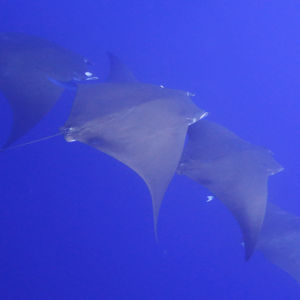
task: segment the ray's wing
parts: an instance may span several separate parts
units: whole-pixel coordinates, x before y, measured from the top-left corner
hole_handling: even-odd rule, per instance
[[[300,283],[300,217],[290,213],[269,202],[268,201],[265,219],[263,225],[257,248],[263,253],[266,258],[292,276]]]
[[[24,135],[40,121],[50,110],[62,93],[63,92],[63,88],[59,86],[53,85],[50,81],[31,78],[20,78],[19,81],[14,82],[13,87],[8,84],[0,87],[3,94],[9,100],[13,113],[13,125],[9,136],[3,148],[5,149],[18,139]]]
[[[213,193],[225,204],[232,213],[238,222],[242,231],[245,244],[245,258],[249,259],[254,250],[260,231],[264,217],[267,198],[267,181],[269,176],[278,172],[283,168],[273,159],[270,151],[250,144],[244,141],[234,134],[225,128],[213,122],[205,120],[203,120],[191,125],[188,131],[188,141],[186,146],[178,169],[179,173],[183,174],[191,178],[210,190]]]
[[[85,73],[87,70],[87,61],[83,58],[55,44],[33,36],[16,33],[4,33],[0,35],[0,90],[10,103],[13,113],[13,128],[3,148],[8,147],[27,132],[40,121],[43,116],[50,110],[63,91],[63,86],[55,83],[68,82],[88,79]]]
[[[130,80],[131,76],[124,66],[118,70],[114,67],[121,64],[115,56],[109,55],[113,71],[107,83],[81,86],[78,91],[70,117],[66,124],[67,132],[65,137],[67,141],[77,140],[94,147],[117,159],[132,169],[144,179],[151,193],[154,213],[154,223],[156,227],[159,210],[163,196],[180,160],[188,125],[204,116],[204,112],[194,105],[185,92],[167,89]],[[116,81],[113,74],[117,74]],[[121,80],[123,74],[124,80]]]

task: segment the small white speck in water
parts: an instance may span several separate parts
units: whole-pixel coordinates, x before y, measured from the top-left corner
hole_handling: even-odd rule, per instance
[[[209,202],[213,200],[214,198],[214,196],[210,195],[208,195],[207,198],[206,202]]]

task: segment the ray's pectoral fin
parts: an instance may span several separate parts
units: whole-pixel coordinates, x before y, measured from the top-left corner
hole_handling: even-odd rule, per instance
[[[245,244],[245,258],[249,259],[255,248],[260,232],[264,217],[267,198],[267,185],[268,177],[282,170],[282,168],[273,158],[270,151],[253,145],[243,140],[225,128],[215,123],[205,120],[201,120],[189,128],[188,134],[189,138],[183,154],[181,162],[179,166],[179,173],[186,175],[204,186],[217,196],[228,208],[232,213],[238,222],[241,228]]]
[[[186,134],[188,124],[185,118],[181,118],[170,110],[164,112],[159,100],[147,102],[137,106],[130,113],[126,110],[119,112],[117,118],[106,122],[105,118],[87,123],[76,132],[76,130],[71,133],[74,139],[90,145],[104,152],[120,161],[132,169],[143,178],[149,189],[152,197],[155,231],[161,202],[168,186],[176,170],[181,156]],[[161,114],[168,116],[164,119]]]
[[[252,153],[247,152],[245,153],[236,153],[236,155],[233,159],[231,168],[235,169],[222,170],[221,174],[226,178],[224,180],[219,178],[211,181],[206,187],[215,193],[216,195],[232,213],[239,224],[242,232],[245,245],[245,257],[247,261],[254,251],[261,228],[264,217],[267,198],[267,183],[268,175],[257,168],[255,168],[255,160],[252,160]],[[228,162],[219,162],[222,164]],[[250,168],[248,164],[252,165]]]
[[[13,86],[7,84],[0,88],[3,94],[8,100],[11,106],[13,114],[13,122],[11,132],[3,148],[4,149],[8,147],[18,139],[28,132],[31,129],[48,113],[61,95],[63,91],[63,87],[58,86],[44,78],[37,78],[33,79],[21,78],[15,82]]]
[[[132,169],[143,178],[151,193],[153,206],[155,231],[161,202],[168,185],[176,170],[182,153],[188,126],[193,120],[197,120],[204,116],[205,112],[200,109],[193,103],[186,92],[162,88],[157,86],[137,82],[129,70],[114,56],[110,55],[111,72],[108,82],[87,86],[80,86],[69,119],[65,124],[66,132],[65,137],[67,141],[80,141],[98,149],[117,159]]]
[[[300,217],[285,211],[272,203],[268,202],[267,206],[266,215],[263,225],[261,235],[259,239],[257,248],[263,253],[266,258],[292,276],[300,283],[300,251],[299,253],[300,245]]]
[[[141,124],[135,129],[133,128],[125,133],[121,128],[112,126],[109,130],[108,135],[113,134],[114,138],[114,142],[110,143],[99,143],[96,148],[114,157],[132,169],[143,178],[149,189],[152,197],[153,211],[155,230],[156,229],[159,211],[164,194],[176,170],[178,162],[180,158],[184,142],[186,132],[186,128],[182,127],[158,128],[149,133],[149,123],[145,124]],[[132,127],[133,118],[123,119],[123,126],[127,128],[127,124]],[[107,136],[107,140],[112,137]]]

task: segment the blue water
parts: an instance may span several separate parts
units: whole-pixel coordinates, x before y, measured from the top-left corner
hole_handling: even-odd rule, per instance
[[[67,144],[61,136],[41,143],[1,153],[0,158],[0,299],[44,300],[51,299],[93,300],[97,299],[164,299],[300,299],[300,286],[294,279],[256,253],[248,263],[244,262],[239,228],[230,214],[218,200],[206,203],[207,191],[187,178],[175,175],[163,202],[158,226],[159,244],[154,241],[151,199],[144,183],[134,172],[113,159],[81,143]],[[107,73],[106,50],[114,52],[131,68],[139,80],[195,93],[194,101],[209,112],[211,120],[219,122],[250,142],[269,148],[275,153],[275,157],[286,169],[269,180],[269,199],[286,209],[300,215],[299,192],[300,104],[300,3],[296,1],[177,1],[132,0],[128,1],[91,0],[79,1],[39,1],[1,0],[0,32],[17,31],[33,34],[52,40],[89,58],[102,79]],[[56,133],[67,117],[71,101],[66,95],[45,119],[21,141],[26,141]],[[8,134],[12,116],[6,100],[2,97],[0,101],[0,141],[4,142]]]

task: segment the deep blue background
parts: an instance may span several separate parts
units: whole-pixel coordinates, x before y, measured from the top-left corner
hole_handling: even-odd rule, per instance
[[[260,253],[256,253],[248,264],[244,262],[239,228],[230,214],[219,201],[205,202],[208,192],[187,178],[176,176],[169,188],[162,206],[158,227],[160,244],[155,243],[153,231],[151,199],[145,185],[136,174],[115,160],[81,143],[67,144],[62,137],[0,154],[0,299],[73,299],[231,299],[300,299],[300,285],[285,273],[265,260]],[[210,113],[210,118],[221,123],[249,141],[271,149],[286,170],[270,179],[269,199],[300,216],[299,191],[300,75],[300,1],[269,1],[265,0],[237,1],[157,1],[150,0],[112,1],[107,0],[63,1],[34,1],[0,0],[0,31],[18,31],[34,34],[57,42],[87,57],[95,63],[95,68],[103,79],[107,72],[106,50],[114,51],[130,67],[141,81],[187,90],[196,93],[195,102]],[[26,141],[55,133],[67,117],[70,105],[66,96],[41,123],[21,141]],[[4,98],[0,98],[0,140],[4,143],[11,121],[9,106]]]

